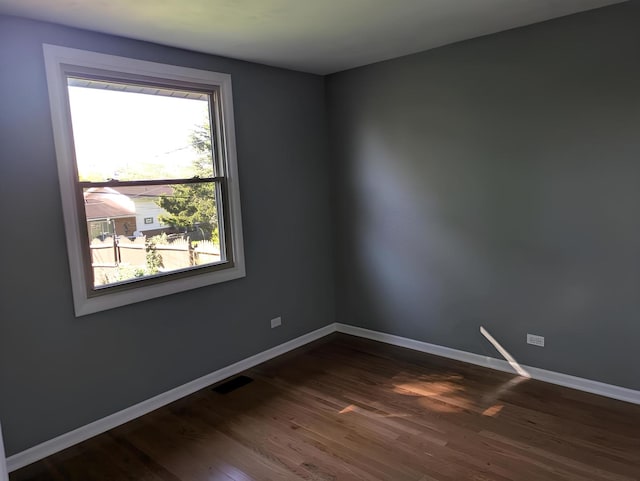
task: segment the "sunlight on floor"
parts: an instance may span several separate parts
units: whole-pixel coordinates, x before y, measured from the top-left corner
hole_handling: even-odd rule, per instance
[[[404,378],[400,377],[394,385],[393,392],[407,396],[413,396],[419,398],[418,403],[424,408],[433,411],[444,413],[453,413],[472,408],[472,402],[468,399],[464,397],[465,388],[462,382],[464,381],[464,377],[456,374],[446,374],[444,375],[438,375],[424,376],[418,379],[411,379],[406,376]]]
[[[339,414],[344,414],[355,411],[356,410],[356,406],[352,404],[339,411]]]
[[[482,399],[483,403],[490,404],[501,397],[502,395],[511,390],[523,382],[527,381],[531,378],[527,377],[518,376],[511,379],[503,383],[494,390],[485,394]]]
[[[504,406],[500,404],[496,404],[484,410],[482,413],[485,416],[495,417],[501,412],[504,407]]]
[[[416,402],[423,408],[430,411],[441,413],[458,413],[462,411],[471,411],[489,417],[498,417],[506,406],[497,401],[506,393],[523,382],[528,380],[532,377],[495,338],[483,327],[480,327],[481,333],[496,349],[510,365],[518,375],[500,384],[496,388],[477,399],[470,398],[465,387],[465,376],[451,372],[414,376],[401,372],[393,377],[392,392],[416,398]],[[340,414],[355,413],[376,417],[406,417],[406,414],[396,414],[382,413],[362,408],[354,404],[350,404],[339,411]]]
[[[419,396],[431,397],[452,393],[463,390],[461,387],[452,383],[442,382],[423,382],[417,381],[417,382],[397,384],[394,387],[394,391],[403,394],[411,394]]]

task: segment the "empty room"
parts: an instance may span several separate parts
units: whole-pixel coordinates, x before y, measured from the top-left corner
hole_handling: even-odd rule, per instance
[[[640,481],[640,91],[640,0],[349,0],[143,1],[0,0],[0,210],[4,224],[0,289],[0,481],[297,481]]]

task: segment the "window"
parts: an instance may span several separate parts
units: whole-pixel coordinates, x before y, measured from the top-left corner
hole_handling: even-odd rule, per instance
[[[230,75],[149,62],[44,44],[44,51],[75,309],[78,316],[245,276],[235,145],[231,82]]]

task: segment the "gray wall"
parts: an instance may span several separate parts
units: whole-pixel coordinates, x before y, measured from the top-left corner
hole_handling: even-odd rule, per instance
[[[478,331],[484,325],[518,360],[526,364],[639,389],[637,341],[640,337],[640,93],[640,8],[634,2],[486,37],[328,77],[328,114],[326,118],[324,83],[320,77],[14,18],[0,16],[0,217],[3,221],[0,293],[0,413],[9,455],[336,320],[477,353],[499,356]],[[246,278],[76,319],[73,311],[41,45],[45,42],[232,74],[247,268]],[[547,347],[540,349],[524,344],[527,331],[546,336]],[[283,327],[271,331],[267,321],[278,314],[284,317]],[[331,126],[333,153],[328,156],[325,133],[327,120]],[[336,223],[332,255],[331,195]],[[17,237],[22,241],[8,254],[4,247]],[[46,251],[47,266],[34,255],[35,249]],[[334,278],[337,305],[334,313]]]
[[[0,17],[0,160],[2,239],[0,302],[0,412],[8,456],[22,450],[334,321],[332,266],[326,151],[324,78],[9,17]],[[247,273],[246,278],[79,318],[74,318],[41,43],[45,42],[232,74]],[[269,319],[282,314],[284,326],[271,331]]]
[[[494,357],[501,357],[478,331],[482,325],[521,363],[640,390],[638,339],[640,334],[640,3],[633,2],[486,37],[329,76],[327,91],[335,177],[337,321]],[[546,336],[545,349],[525,345],[526,332]]]

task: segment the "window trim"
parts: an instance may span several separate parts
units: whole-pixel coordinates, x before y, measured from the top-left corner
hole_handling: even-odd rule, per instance
[[[227,74],[135,59],[58,46],[43,43],[43,48],[54,138],[73,297],[76,317],[196,288],[240,278],[246,275],[245,267],[235,138],[231,76]],[[109,292],[96,296],[88,291],[85,272],[84,245],[83,230],[86,231],[86,219],[81,219],[76,186],[78,182],[70,114],[68,102],[66,72],[71,67],[104,70],[126,79],[127,75],[146,78],[167,84],[174,82],[217,88],[219,92],[220,140],[219,150],[225,176],[225,196],[223,203],[228,222],[225,238],[230,263],[228,268],[205,272],[195,269],[192,275],[174,277],[167,275],[166,281]]]

